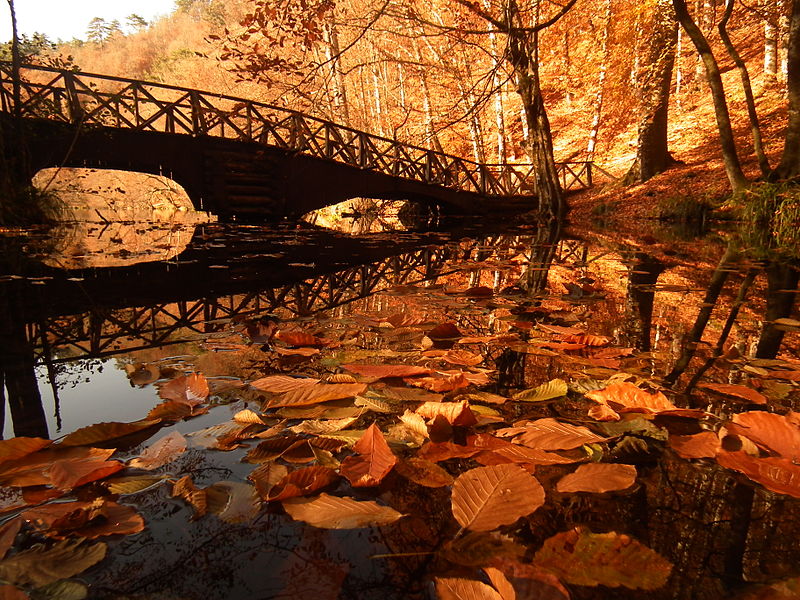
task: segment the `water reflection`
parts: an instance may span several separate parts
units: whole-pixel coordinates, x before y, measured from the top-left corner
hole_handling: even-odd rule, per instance
[[[566,239],[556,223],[486,235],[475,231],[354,237],[306,229],[200,227],[188,248],[169,264],[141,264],[115,269],[85,269],[63,275],[41,263],[18,261],[15,276],[1,281],[3,374],[14,430],[43,435],[65,432],[81,420],[57,423],[43,412],[41,397],[62,394],[61,409],[96,421],[93,405],[66,407],[67,388],[125,402],[124,408],[101,419],[126,421],[143,416],[158,399],[152,384],[187,371],[201,371],[212,380],[215,406],[208,415],[171,426],[186,433],[229,420],[236,411],[259,402],[258,393],[239,384],[273,373],[322,377],[346,362],[436,360],[437,347],[416,322],[453,323],[470,342],[461,346],[482,357],[493,381],[484,390],[507,395],[558,377],[589,386],[618,373],[673,384],[678,405],[701,407],[722,416],[751,407],[741,400],[709,393],[698,382],[747,383],[762,390],[776,413],[800,407],[797,384],[773,385],[756,355],[767,338],[777,354],[797,362],[798,334],[775,319],[796,316],[797,264],[753,262],[733,246],[710,241],[696,257],[654,244],[647,249],[589,233]],[[146,531],[117,541],[108,561],[89,576],[99,598],[138,594],[169,594],[189,598],[261,597],[426,598],[431,575],[452,572],[454,566],[433,553],[456,534],[447,489],[427,490],[393,475],[381,487],[364,493],[410,515],[390,527],[337,533],[313,529],[265,511],[253,523],[233,526],[210,517],[188,524],[189,511],[170,498],[164,486],[141,493],[133,500],[148,517]],[[549,536],[579,526],[628,533],[675,564],[667,586],[651,593],[572,586],[573,598],[721,598],[749,583],[796,575],[798,500],[764,490],[711,460],[683,460],[665,445],[666,431],[691,432],[701,424],[682,418],[647,420],[632,415],[621,423],[595,424],[615,440],[606,447],[611,459],[638,467],[637,485],[614,494],[559,494],[553,485],[569,468],[560,465],[536,467],[536,475],[547,489],[547,504],[513,529],[514,536],[533,551]],[[194,448],[168,469],[171,476],[190,473],[199,484],[245,477],[252,467],[239,462],[247,449],[223,453]],[[276,325],[296,324],[336,342],[311,357],[280,355],[271,339]],[[552,417],[585,424],[586,410],[566,401],[508,408],[507,421]],[[609,337],[614,342],[603,347],[566,341],[575,325],[585,326],[585,335]],[[374,554],[403,554],[374,560]],[[92,369],[76,366],[94,360]]]

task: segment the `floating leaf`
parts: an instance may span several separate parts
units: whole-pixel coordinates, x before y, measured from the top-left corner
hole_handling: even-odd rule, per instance
[[[298,378],[282,375],[273,375],[250,382],[250,386],[255,388],[261,391],[273,393],[284,393],[319,383],[319,379],[307,378]]]
[[[0,560],[5,556],[9,549],[13,546],[16,536],[20,529],[23,520],[15,518],[1,525],[0,526]]]
[[[264,420],[258,414],[253,411],[248,409],[244,409],[234,414],[233,419],[236,423],[246,424],[265,425]]]
[[[125,476],[112,478],[105,481],[104,484],[111,493],[121,495],[127,495],[136,493],[148,489],[157,484],[161,483],[166,478],[159,476],[146,475],[144,476]]]
[[[459,426],[470,426],[477,423],[475,416],[470,410],[468,401],[465,400],[460,402],[426,402],[416,409],[416,413],[428,419],[434,419],[438,416],[444,417],[450,425]]]
[[[723,452],[718,453],[716,458],[719,464],[727,468],[735,470],[744,474],[750,479],[777,493],[789,495],[800,499],[800,466],[790,459],[779,457],[772,457],[760,458],[751,456],[742,451],[732,452]]]
[[[479,467],[461,474],[456,480],[453,486],[451,501],[453,514],[456,520],[462,527],[475,531],[488,531],[503,525],[511,524],[521,517],[532,513],[544,504],[544,490],[537,480],[522,468],[512,464],[503,464],[494,466]]]
[[[206,400],[210,392],[207,380],[201,373],[191,373],[189,375],[178,377],[164,385],[159,390],[159,395],[164,399],[183,403],[193,406],[201,404]]]
[[[302,331],[291,331],[281,330],[274,336],[278,339],[290,346],[300,347],[304,346],[313,347],[323,347],[329,345],[330,341],[326,339],[317,337]]]
[[[441,340],[451,340],[456,339],[462,336],[461,333],[454,323],[448,322],[438,325],[426,333],[427,337],[434,341]]]
[[[16,460],[46,447],[53,443],[51,440],[40,438],[16,437],[9,440],[0,440],[0,464],[9,460]]]
[[[699,433],[691,435],[670,435],[668,439],[669,446],[680,456],[687,459],[698,458],[714,458],[721,448],[721,442],[719,436],[714,431],[704,431]]]
[[[186,475],[174,483],[171,495],[174,497],[180,497],[194,508],[193,520],[205,515],[207,511],[208,501],[206,492],[196,487],[189,475]]]
[[[33,590],[30,596],[31,600],[85,600],[88,596],[88,586],[80,581],[63,579],[46,586]]]
[[[437,597],[440,600],[504,600],[502,596],[493,588],[486,584],[475,580],[459,578],[438,578],[434,578]]]
[[[129,423],[117,422],[105,422],[92,425],[79,429],[69,434],[60,442],[59,446],[96,446],[108,444],[108,442],[134,434],[158,425],[160,421],[156,420],[141,420]]]
[[[515,558],[522,557],[525,553],[525,547],[514,542],[510,539],[495,533],[485,532],[469,532],[446,544],[440,553],[448,561],[465,566],[481,566],[489,564],[491,560],[501,557]]]
[[[208,513],[214,514],[227,523],[233,524],[246,522],[254,518],[258,513],[260,506],[260,500],[253,485],[234,481],[220,481],[202,490],[206,493]]]
[[[626,489],[634,484],[637,474],[636,469],[633,465],[600,463],[588,463],[578,467],[576,471],[561,478],[556,485],[556,490],[563,493],[574,492],[588,492],[601,493]]]
[[[376,379],[413,377],[421,375],[427,375],[431,373],[430,369],[421,366],[400,364],[344,364],[342,367],[352,372],[362,376]]]
[[[483,362],[483,356],[466,351],[458,350],[449,350],[442,357],[446,362],[461,366],[475,366]]]
[[[554,379],[537,387],[520,392],[512,396],[512,400],[519,402],[521,401],[528,402],[536,402],[549,400],[561,397],[566,395],[568,391],[568,387],[565,381],[561,379]]]
[[[22,517],[51,537],[64,538],[74,535],[89,539],[110,535],[140,533],[144,528],[144,521],[134,508],[104,499],[99,499],[93,502],[80,501],[53,503],[29,509],[22,513]]]
[[[174,431],[160,439],[144,450],[140,456],[129,461],[129,466],[149,470],[155,469],[172,461],[186,450],[187,446],[186,438],[180,432]]]
[[[539,600],[570,600],[570,594],[557,577],[551,573],[527,562],[523,563],[513,558],[499,557],[492,561],[492,565],[502,572],[513,584],[516,596],[520,600],[534,599]]]
[[[568,450],[588,444],[604,442],[608,439],[594,433],[585,427],[568,424],[552,418],[544,418],[526,424],[523,432],[514,438],[514,443],[544,450]],[[500,429],[496,434],[501,436]]]
[[[596,534],[582,528],[577,528],[548,538],[534,557],[533,564],[551,572],[565,582],[576,585],[591,586],[602,585],[613,588],[621,586],[633,589],[654,590],[664,586],[672,569],[671,563],[655,552],[626,535],[615,532]]]
[[[118,461],[105,461],[88,458],[78,458],[74,459],[63,459],[54,461],[50,466],[48,473],[51,485],[62,490],[69,490],[106,477],[123,469],[125,465]]]
[[[354,487],[366,487],[379,485],[385,476],[390,472],[397,462],[397,458],[392,452],[385,440],[379,428],[373,423],[364,433],[352,448],[359,455],[347,457],[341,464],[340,473],[347,478]]]
[[[503,600],[516,600],[517,596],[516,592],[512,584],[500,570],[494,567],[484,567],[483,570],[489,578],[492,585],[499,594]]]
[[[363,394],[367,388],[367,384],[330,384],[321,383],[311,386],[305,386],[285,393],[269,401],[268,408],[307,406],[324,402],[357,396]]]
[[[102,560],[106,554],[106,547],[105,543],[85,544],[83,540],[63,540],[47,549],[42,543],[32,547],[0,562],[0,579],[13,585],[24,586],[41,587],[79,574]]]
[[[389,524],[401,518],[402,514],[388,506],[382,506],[372,501],[359,501],[349,498],[334,497],[324,493],[319,496],[311,499],[303,498],[295,498],[283,501],[284,510],[294,519],[305,522],[316,527],[328,529],[350,529]]]
[[[147,414],[147,420],[179,421],[191,417],[208,413],[208,407],[202,406],[192,406],[183,402],[172,401],[168,401],[157,405]]]
[[[288,429],[296,433],[305,433],[314,435],[329,434],[345,429],[357,420],[359,417],[347,417],[349,418],[325,420],[306,420]]]
[[[448,392],[457,389],[469,386],[470,382],[465,373],[457,373],[443,376],[423,377],[419,377],[405,380],[408,384],[427,389],[436,392]]]
[[[753,404],[767,404],[767,399],[764,395],[753,389],[742,385],[711,383],[703,383],[698,386],[726,395],[742,399]]]
[[[421,486],[433,488],[448,486],[453,484],[454,478],[446,471],[435,463],[419,458],[412,457],[402,460],[396,464],[395,469],[400,475]]]
[[[320,349],[311,347],[303,348],[285,348],[276,346],[273,349],[274,352],[281,355],[290,356],[301,356],[308,357],[313,356],[320,353]]]
[[[267,462],[248,474],[248,479],[254,483],[256,490],[262,499],[266,501],[269,499],[269,495],[272,489],[282,480],[288,475],[288,468],[284,465],[274,462]]]
[[[387,402],[385,402],[378,398],[368,395],[364,396],[360,396],[356,397],[354,405],[364,407],[374,412],[383,413],[391,413],[395,410],[392,405]]]
[[[729,432],[747,437],[759,446],[787,458],[800,460],[800,426],[792,420],[791,416],[784,416],[763,411],[751,411],[734,415],[733,422],[728,424],[727,428]]]
[[[306,496],[336,481],[339,477],[333,469],[322,466],[312,466],[293,471],[289,473],[279,482],[272,488],[268,495],[267,499],[273,501],[286,499],[301,496]]]
[[[616,412],[640,412],[648,414],[654,414],[664,411],[674,411],[679,409],[660,392],[650,393],[628,382],[611,383],[601,390],[587,392],[585,396],[602,405],[607,405]]]
[[[600,336],[583,333],[566,335],[561,339],[565,343],[570,343],[579,344],[583,346],[598,347],[606,346],[610,343],[610,339],[604,336]]]
[[[10,460],[0,464],[0,485],[20,487],[43,485],[54,485],[51,472],[55,464],[59,464],[54,474],[61,485],[81,485],[95,479],[81,480],[102,469],[119,469],[125,466],[121,462],[105,460],[113,454],[114,450],[85,447],[62,447],[55,445],[50,447],[14,460]],[[103,477],[112,473],[108,472]]]

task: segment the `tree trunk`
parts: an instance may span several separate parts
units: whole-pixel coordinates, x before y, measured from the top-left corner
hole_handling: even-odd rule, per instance
[[[340,57],[341,52],[340,49],[336,25],[331,17],[327,19],[324,26],[324,30],[326,38],[326,57],[330,65],[334,91],[333,89],[334,104],[336,109],[337,117],[342,124],[349,126],[350,122],[349,107],[344,76],[341,66]]]
[[[674,162],[668,150],[668,110],[670,87],[676,51],[678,29],[671,0],[659,0],[652,15],[651,26],[647,28],[651,31],[645,57],[646,63],[640,71],[641,75],[638,85],[640,96],[640,117],[638,129],[637,157],[625,178],[625,183],[643,182],[664,171]]]
[[[625,313],[621,326],[621,340],[627,345],[631,345],[639,351],[647,352],[651,350],[651,335],[654,298],[655,291],[654,287],[660,275],[666,268],[663,262],[649,255],[640,252],[635,254],[635,262],[630,266],[625,305]]]
[[[765,73],[772,76],[777,76],[778,68],[778,28],[774,18],[773,11],[768,8],[768,13],[764,21],[764,59],[763,68]]]
[[[497,162],[502,164],[506,162],[508,157],[506,147],[505,121],[503,95],[503,83],[502,72],[500,65],[503,60],[499,50],[499,46],[495,27],[490,25],[490,32],[489,37],[491,54],[493,62],[493,78],[494,90],[493,92],[494,100],[495,122],[497,130]],[[490,0],[484,0],[484,7],[487,11],[491,9],[491,4]]]
[[[605,21],[601,43],[601,52],[602,60],[599,71],[598,78],[598,90],[595,97],[594,110],[588,143],[587,144],[587,156],[586,160],[592,161],[594,159],[601,120],[604,100],[605,84],[609,59],[609,38],[611,25],[612,11],[612,5],[611,0],[606,0],[605,11]]]
[[[777,354],[783,339],[785,332],[775,327],[773,323],[776,319],[790,317],[796,300],[798,283],[800,279],[800,264],[770,262],[766,269],[768,286],[766,314],[756,351],[756,357],[773,359]]]
[[[787,59],[788,63],[787,78],[788,112],[788,123],[785,138],[784,148],[780,164],[773,175],[780,179],[791,179],[800,177],[800,0],[793,0],[789,28],[788,48]]]
[[[726,0],[726,9],[723,17],[718,26],[720,36],[727,51],[739,71],[746,102],[749,120],[754,144],[754,148],[762,175],[767,176],[770,172],[770,166],[763,146],[760,126],[750,79],[746,64],[734,46],[727,31],[727,24],[731,16],[734,5],[734,0]]]
[[[716,119],[720,138],[723,160],[727,176],[734,192],[740,191],[748,187],[748,182],[742,170],[738,156],[724,89],[719,68],[710,46],[705,36],[694,21],[688,11],[685,0],[672,0],[678,20],[692,41],[701,57],[703,62],[714,105]]]

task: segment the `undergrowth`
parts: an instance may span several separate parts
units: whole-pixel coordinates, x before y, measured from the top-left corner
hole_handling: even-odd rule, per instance
[[[787,257],[800,258],[800,185],[785,183],[763,183],[752,187],[733,200],[740,213],[741,219],[740,231],[743,242],[757,255],[761,257],[776,253]]]

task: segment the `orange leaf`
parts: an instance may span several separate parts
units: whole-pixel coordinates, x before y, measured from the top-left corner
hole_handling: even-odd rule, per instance
[[[293,471],[289,473],[278,483],[271,490],[268,495],[267,500],[282,500],[294,497],[305,496],[317,490],[329,485],[338,479],[338,476],[334,470],[328,467],[320,466],[312,466]]]
[[[284,348],[275,346],[273,349],[277,354],[288,356],[302,356],[309,357],[320,353],[320,350],[317,348],[308,347],[300,348]]]
[[[273,375],[250,382],[250,386],[255,388],[261,391],[273,393],[283,393],[319,383],[319,379],[307,378],[299,378],[282,375]]]
[[[449,375],[442,377],[420,377],[412,379],[405,379],[406,383],[436,392],[448,392],[457,389],[469,386],[470,382],[463,372],[457,374]]]
[[[300,331],[292,331],[280,330],[275,337],[290,346],[301,347],[305,346],[310,347],[323,347],[329,344],[331,341]]]
[[[367,388],[367,384],[331,384],[319,383],[315,385],[302,387],[285,393],[271,400],[267,404],[268,408],[284,407],[291,406],[307,406],[328,401],[353,397],[364,393]]]
[[[147,420],[179,421],[187,418],[204,414],[209,411],[208,407],[192,406],[183,402],[171,401],[167,401],[157,405],[147,414]]]
[[[194,508],[192,519],[196,519],[205,515],[208,509],[208,500],[206,492],[196,487],[189,475],[186,475],[174,483],[171,495],[174,497],[180,497]]]
[[[300,446],[308,444],[308,440],[298,435],[287,435],[285,436],[277,437],[266,439],[248,452],[246,456],[242,459],[244,462],[259,463],[273,460],[281,456],[285,453]]]
[[[416,409],[416,413],[428,419],[433,419],[438,416],[443,416],[451,425],[458,426],[470,426],[477,423],[475,416],[469,408],[469,402],[465,400],[460,402],[426,402]]]
[[[430,369],[421,366],[400,364],[392,365],[385,364],[377,365],[345,364],[342,367],[352,372],[362,376],[378,379],[385,378],[395,378],[412,377],[420,375],[427,375],[431,373]]]
[[[514,523],[518,518],[532,513],[544,504],[545,495],[542,487],[534,477],[518,466],[511,464],[502,464],[494,466],[480,467],[468,471],[460,475],[453,485],[451,501],[453,514],[456,520],[462,527],[475,531],[488,531],[503,525]]]
[[[672,403],[660,392],[650,393],[628,382],[613,383],[601,390],[587,392],[585,396],[601,404],[605,404],[617,412],[639,412],[653,414],[670,410],[678,410],[676,406]]]
[[[442,357],[446,362],[461,366],[474,366],[480,364],[484,360],[483,356],[466,351],[458,350],[449,350]]]
[[[434,578],[437,597],[440,600],[505,600],[495,589],[484,583],[475,580],[459,578],[438,578]]]
[[[703,383],[698,386],[726,395],[731,396],[745,400],[753,404],[767,404],[767,399],[764,395],[753,389],[742,385],[710,383]]]
[[[421,486],[435,488],[447,486],[453,484],[454,478],[444,469],[433,462],[414,457],[399,461],[395,468],[400,475]]]
[[[48,472],[51,485],[62,490],[68,490],[106,477],[123,469],[125,465],[118,461],[102,461],[87,459],[65,459],[53,462]]]
[[[359,455],[347,457],[341,464],[340,473],[346,477],[354,487],[367,487],[379,485],[385,476],[390,472],[397,462],[397,458],[392,452],[379,429],[374,422],[352,448]]]
[[[586,586],[602,585],[613,588],[621,586],[633,589],[656,590],[665,584],[672,568],[671,563],[652,550],[626,535],[613,532],[599,534],[580,528],[560,533],[548,539],[534,557],[533,564],[549,571],[567,583]]]
[[[584,460],[584,457],[576,458],[568,458],[555,453],[514,444],[506,443],[507,445],[482,452],[475,457],[476,461],[484,465],[492,465],[510,463],[537,465],[568,464]]]
[[[669,446],[680,456],[687,459],[696,458],[713,458],[720,450],[722,446],[718,434],[712,431],[706,431],[691,435],[670,435],[668,441]]]
[[[587,428],[564,423],[552,418],[544,418],[526,424],[524,432],[514,438],[514,443],[544,450],[569,450],[587,444],[603,442],[608,439],[592,432]],[[500,429],[496,434],[501,436]]]
[[[55,445],[15,460],[10,460],[0,465],[0,485],[23,487],[52,484],[50,469],[57,461],[84,461],[92,463],[95,469],[113,454],[114,449],[103,449],[84,447],[62,447]]]
[[[129,466],[149,470],[157,468],[166,464],[172,461],[186,450],[187,446],[187,442],[183,435],[175,431],[160,439],[144,450],[140,456],[129,461]]]
[[[64,538],[74,535],[91,539],[103,536],[119,534],[125,535],[141,532],[144,528],[144,521],[133,507],[118,504],[104,499],[93,502],[73,502],[55,503],[23,511],[22,516],[44,531],[47,536],[58,538]]]
[[[610,339],[606,337],[582,333],[580,334],[566,335],[562,337],[562,342],[569,344],[579,344],[583,346],[598,347],[606,346],[610,343]]]
[[[435,327],[426,333],[431,340],[449,340],[456,339],[462,336],[461,332],[457,328],[454,323],[446,322]]]
[[[164,385],[159,390],[159,394],[163,399],[168,400],[185,403],[191,406],[195,406],[204,403],[210,393],[208,383],[205,377],[200,373],[192,373],[188,375],[178,377]]]
[[[7,440],[0,440],[0,463],[10,460],[14,460],[20,458],[44,448],[52,444],[51,440],[40,438],[17,437]]]
[[[95,446],[108,444],[108,442],[134,434],[158,425],[160,421],[156,420],[141,420],[129,423],[117,422],[106,422],[94,424],[77,430],[69,434],[60,442],[59,446]]]
[[[269,493],[276,485],[288,475],[288,467],[273,461],[265,463],[253,471],[248,475],[248,479],[254,483],[256,490],[261,498],[265,501],[269,499]]]
[[[349,529],[367,527],[371,525],[385,525],[393,522],[402,517],[402,514],[387,506],[383,506],[371,501],[359,501],[349,498],[340,498],[323,493],[319,496],[314,498],[295,498],[283,501],[284,509],[293,519],[303,521],[313,526],[328,529]]]
[[[727,468],[735,470],[745,474],[748,478],[775,492],[792,496],[800,499],[800,466],[790,459],[779,457],[756,458],[740,451],[734,452],[723,452],[718,453],[716,458],[719,464]]]
[[[20,529],[22,524],[22,520],[18,518],[14,518],[0,526],[0,561],[4,558],[9,549],[13,546],[16,536]]]
[[[637,474],[635,466],[620,464],[596,463],[588,463],[578,467],[576,471],[561,478],[556,485],[556,490],[563,493],[572,492],[588,492],[601,493],[626,489],[633,485]]]
[[[760,447],[776,453],[786,458],[800,460],[800,427],[788,417],[763,411],[751,411],[734,415],[733,422],[728,424],[727,428],[729,432],[747,437]]]

